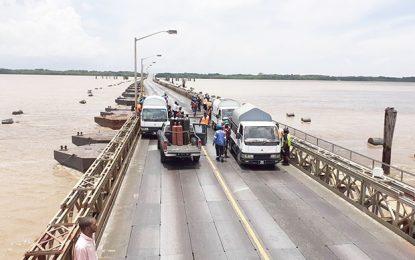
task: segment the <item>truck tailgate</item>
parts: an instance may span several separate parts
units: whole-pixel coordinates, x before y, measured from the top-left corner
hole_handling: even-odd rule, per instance
[[[186,154],[188,155],[196,153],[200,153],[200,149],[196,146],[190,145],[177,146],[175,145],[171,145],[167,147],[167,154],[181,154],[185,155]]]

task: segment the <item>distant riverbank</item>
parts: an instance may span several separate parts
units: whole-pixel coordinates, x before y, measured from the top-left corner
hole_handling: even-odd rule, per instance
[[[370,81],[393,82],[415,82],[415,77],[392,77],[378,76],[374,77],[370,76],[338,76],[316,75],[306,75],[288,74],[284,75],[280,74],[259,74],[255,75],[251,74],[228,74],[228,75],[216,73],[203,74],[195,73],[158,73],[155,77],[164,78],[187,78],[194,79],[192,78],[203,79],[232,79],[255,80],[310,80],[333,81]]]
[[[332,81],[369,81],[392,82],[415,82],[415,76],[409,77],[397,77],[375,76],[377,77],[369,76],[339,76],[317,75],[281,74],[264,74],[260,73],[255,75],[253,74],[231,74],[209,73],[205,74],[197,73],[173,73],[165,72],[156,74],[157,77],[162,78],[177,78],[200,79],[227,79],[250,80],[309,80]],[[66,70],[62,71],[58,70],[38,69],[8,69],[0,68],[0,74],[36,75],[65,75],[88,76],[131,77],[135,76],[133,71],[107,71],[85,70]]]
[[[29,75],[60,75],[67,76],[65,75],[82,76],[104,76],[115,77],[113,76],[122,77],[133,77],[135,73],[128,71],[107,71],[85,70],[69,70],[61,71],[57,70],[39,69],[8,69],[0,68],[0,74],[6,74]]]

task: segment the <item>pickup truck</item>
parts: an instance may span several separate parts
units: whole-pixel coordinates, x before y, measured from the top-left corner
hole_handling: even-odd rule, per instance
[[[198,135],[195,134],[194,127],[195,126],[191,125],[189,131],[183,131],[183,145],[174,145],[172,139],[173,133],[171,129],[170,122],[164,123],[161,130],[158,130],[157,134],[158,140],[158,148],[160,152],[161,158],[161,162],[163,163],[167,161],[167,159],[182,159],[187,158],[192,159],[193,162],[197,163],[200,158],[202,142]]]

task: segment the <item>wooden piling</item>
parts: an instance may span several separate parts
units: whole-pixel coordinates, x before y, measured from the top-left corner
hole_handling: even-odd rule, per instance
[[[393,107],[388,107],[385,109],[384,128],[384,141],[383,145],[382,162],[384,163],[382,166],[383,169],[385,174],[389,174],[390,173],[390,169],[389,165],[391,164],[391,153],[393,137],[396,120],[397,112]]]

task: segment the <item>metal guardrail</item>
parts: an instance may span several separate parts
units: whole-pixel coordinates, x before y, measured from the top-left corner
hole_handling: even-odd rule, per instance
[[[379,178],[373,177],[363,167],[356,163],[352,163],[348,160],[343,158],[300,139],[296,139],[291,148],[291,164],[359,209],[383,225],[415,245],[415,222],[414,215],[415,209],[414,192],[413,188],[403,185],[398,181],[388,178]]]
[[[34,260],[59,259],[71,259],[72,255],[72,248],[79,234],[79,228],[76,221],[81,217],[88,216],[92,216],[96,218],[98,227],[96,234],[97,241],[99,241],[114,199],[119,188],[126,170],[126,166],[133,152],[132,148],[136,142],[139,128],[139,118],[133,115],[127,121],[82,177],[62,203],[58,212],[49,223],[46,229],[25,254],[24,259]]]
[[[386,164],[382,162],[346,148],[325,140],[306,133],[305,132],[279,122],[276,122],[282,127],[287,127],[292,135],[297,138],[303,140],[316,146],[320,148],[328,151],[341,157],[372,170],[376,167],[386,166],[390,168],[390,174],[387,176],[389,177],[402,182],[408,185],[414,186],[415,182],[415,173],[410,172],[391,165]]]

